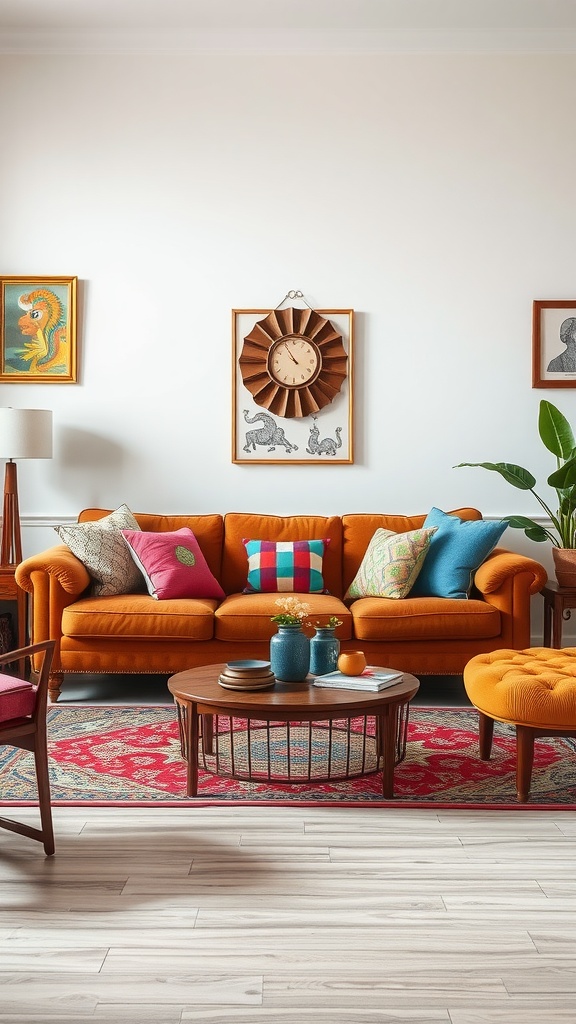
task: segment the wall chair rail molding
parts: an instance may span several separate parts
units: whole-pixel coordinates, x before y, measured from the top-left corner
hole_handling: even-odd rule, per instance
[[[341,465],[353,463],[353,355],[354,311],[350,309],[313,309],[299,290],[289,291],[277,308],[232,309],[232,463],[239,464]],[[281,307],[294,299],[305,305]]]
[[[533,304],[533,329],[532,384],[533,388],[576,388],[576,299],[572,300],[535,300]]]
[[[0,381],[14,383],[75,383],[77,379],[77,277],[11,276],[0,278]]]

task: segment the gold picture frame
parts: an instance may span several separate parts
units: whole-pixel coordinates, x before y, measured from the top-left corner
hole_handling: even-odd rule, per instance
[[[533,331],[532,388],[576,388],[576,299],[574,300],[533,300]]]
[[[6,383],[75,383],[77,379],[77,277],[21,275],[0,277],[0,381]]]
[[[240,465],[353,465],[354,309],[303,309],[289,308],[232,309],[232,463]],[[280,386],[274,381],[271,354],[284,338],[308,351],[314,349],[318,357],[318,367],[309,381]],[[254,385],[250,372],[251,361],[264,386]],[[283,403],[273,396],[278,390],[284,395]]]

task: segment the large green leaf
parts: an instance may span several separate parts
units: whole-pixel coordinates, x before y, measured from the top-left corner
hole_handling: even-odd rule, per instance
[[[459,464],[452,468],[475,467],[483,468],[499,473],[507,482],[516,487],[523,490],[532,490],[536,484],[536,480],[534,476],[525,469],[517,465],[505,463],[494,463],[485,462],[481,463],[465,463]]]
[[[560,459],[567,460],[571,458],[576,444],[571,426],[567,419],[556,407],[546,400],[542,400],[540,406],[538,427],[541,440],[547,449]]]
[[[527,537],[533,541],[542,542],[550,539],[550,534],[539,524],[525,517],[511,515],[513,516],[504,516],[503,519],[507,521],[510,527],[524,530]]]
[[[564,490],[573,487],[576,483],[576,457],[566,462],[548,477],[548,484],[557,490]]]

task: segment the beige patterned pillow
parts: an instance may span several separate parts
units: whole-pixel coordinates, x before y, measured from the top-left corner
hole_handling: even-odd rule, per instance
[[[436,531],[437,527],[419,529],[404,533],[395,533],[382,528],[378,528],[371,539],[359,569],[346,594],[345,599],[373,596],[400,599],[408,595],[421,569],[433,535]]]
[[[127,505],[124,504],[101,520],[55,527],[57,534],[79,560],[83,562],[92,579],[91,593],[95,596],[108,596],[145,590],[144,577],[132,558],[121,532],[123,529],[140,530],[138,523]]]

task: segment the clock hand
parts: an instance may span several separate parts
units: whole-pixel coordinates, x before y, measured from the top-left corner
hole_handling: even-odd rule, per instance
[[[290,357],[296,365],[299,365],[297,360],[294,356],[290,350],[286,341],[284,343],[288,353]]]

